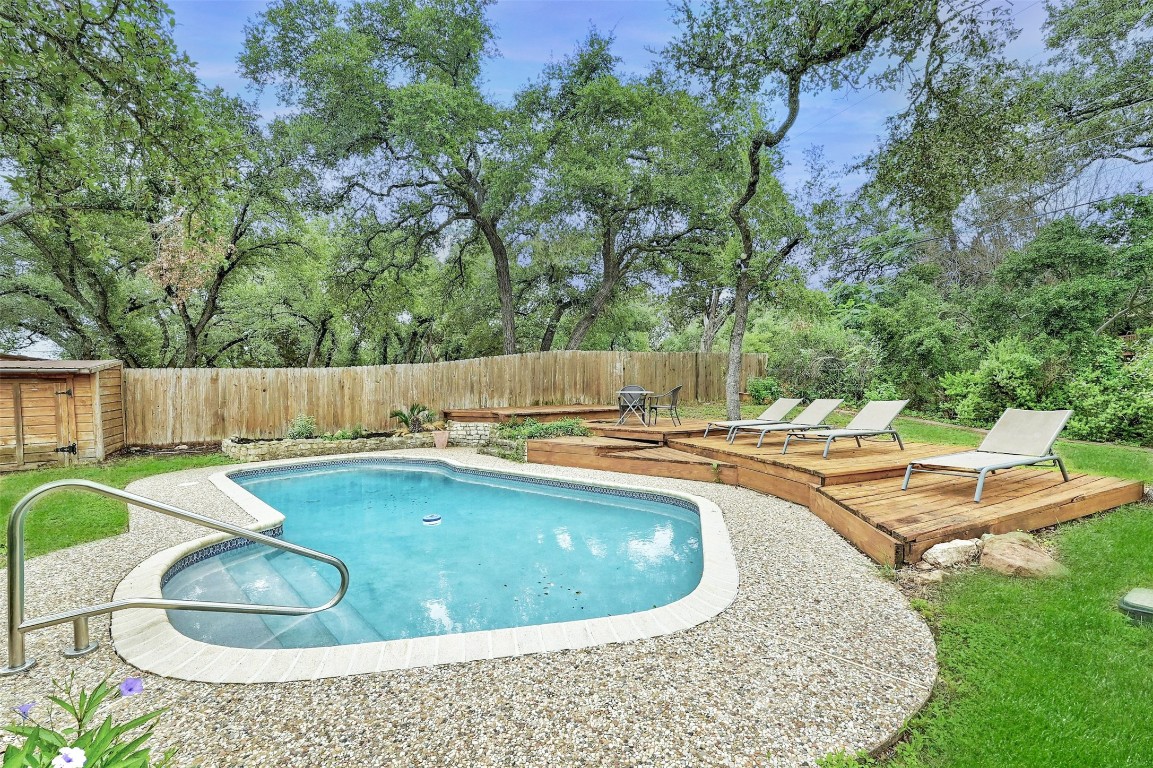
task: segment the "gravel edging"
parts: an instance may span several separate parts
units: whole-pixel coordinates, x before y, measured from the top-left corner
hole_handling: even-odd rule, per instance
[[[929,697],[937,672],[931,633],[891,582],[884,580],[869,561],[801,506],[731,486],[548,466],[548,475],[576,479],[595,479],[700,495],[717,503],[724,513],[742,582],[736,599],[725,612],[697,627],[663,637],[552,653],[295,683],[234,685],[189,682],[145,674],[145,694],[115,704],[125,718],[160,706],[169,708],[156,731],[156,745],[181,747],[175,765],[231,766],[270,762],[286,766],[325,766],[353,761],[416,766],[773,766],[812,765],[828,751],[871,749],[886,742]],[[108,598],[125,573],[155,552],[201,535],[201,529],[133,508],[130,533],[39,557],[28,562],[28,616]],[[46,697],[52,681],[75,671],[79,683],[139,674],[110,649],[106,616],[92,621],[92,636],[103,643],[99,651],[77,660],[60,656],[72,637],[67,625],[28,636],[29,654],[40,662],[29,674],[0,680],[3,707]],[[196,488],[224,466],[154,476],[132,484],[131,490],[240,524],[251,523],[233,504],[202,499]],[[467,449],[394,451],[390,455],[445,456],[476,466],[499,468],[517,466]]]

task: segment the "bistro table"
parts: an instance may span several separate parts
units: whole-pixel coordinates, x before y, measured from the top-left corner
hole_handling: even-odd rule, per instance
[[[643,424],[647,426],[646,414],[647,398],[655,392],[638,388],[625,388],[618,391],[618,405],[620,409],[620,416],[617,421],[618,425],[622,424],[630,414],[636,415]]]

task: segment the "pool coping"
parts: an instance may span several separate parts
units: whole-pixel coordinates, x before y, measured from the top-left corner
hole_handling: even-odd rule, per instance
[[[453,459],[420,457],[419,461],[438,463],[457,470],[470,470],[531,480],[554,480],[566,486],[574,485],[676,498],[694,505],[701,519],[702,579],[690,594],[663,606],[629,614],[539,625],[348,645],[297,649],[249,649],[207,644],[182,635],[169,623],[166,612],[152,609],[130,609],[112,614],[111,633],[116,652],[128,663],[155,674],[187,680],[217,683],[261,683],[309,680],[560,651],[636,641],[686,630],[716,617],[732,603],[738,592],[739,576],[729,536],[720,508],[708,499],[683,492],[595,480],[576,481],[546,472],[483,468]],[[254,520],[244,527],[259,532],[281,527],[285,516],[232,481],[228,475],[256,470],[332,464],[350,460],[412,462],[415,457],[398,457],[392,451],[264,461],[211,475],[212,484]],[[185,542],[152,555],[133,569],[116,587],[114,600],[161,596],[161,580],[178,561],[201,550],[236,538],[227,534],[213,534]]]

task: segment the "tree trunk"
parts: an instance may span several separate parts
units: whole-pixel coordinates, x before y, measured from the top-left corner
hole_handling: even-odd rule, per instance
[[[546,325],[546,327],[541,339],[539,351],[546,352],[551,350],[559,323],[565,313],[570,306],[570,302],[564,301],[557,304],[554,308]]]
[[[587,309],[575,325],[566,347],[569,350],[579,350],[591,328],[611,299],[621,278],[622,273],[614,243],[615,233],[611,224],[606,222],[602,232],[602,274],[601,283],[594,295]]]
[[[488,217],[478,216],[474,219],[485,237],[493,256],[500,304],[504,354],[516,354],[516,335],[515,304],[512,285],[510,264],[507,249],[494,223]]]
[[[749,298],[751,290],[751,280],[747,263],[739,263],[733,306],[733,326],[730,339],[726,376],[726,409],[727,417],[734,420],[741,418],[739,395],[741,381],[743,350],[743,338],[745,333],[749,308]]]
[[[717,336],[724,324],[732,314],[732,306],[725,310],[721,310],[721,297],[722,289],[715,288],[710,291],[710,298],[703,319],[702,335],[699,347],[699,351],[703,353],[711,352]]]

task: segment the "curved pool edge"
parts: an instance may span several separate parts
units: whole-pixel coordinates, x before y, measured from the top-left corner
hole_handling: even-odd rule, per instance
[[[123,660],[150,673],[187,680],[218,683],[264,683],[319,679],[583,648],[640,640],[680,632],[716,617],[735,600],[740,578],[721,509],[709,499],[677,491],[596,480],[582,480],[577,483],[588,487],[642,492],[689,501],[699,510],[702,545],[702,577],[692,592],[676,601],[653,609],[623,615],[557,623],[350,645],[297,649],[247,649],[207,644],[187,637],[174,629],[163,610],[133,609],[113,614],[111,628],[114,647]],[[212,475],[209,481],[233,503],[253,518],[251,530],[267,530],[283,524],[283,515],[232,481],[228,475],[251,470],[323,465],[352,459],[402,462],[413,458],[386,453],[364,453],[307,459],[297,458],[253,463]],[[117,586],[114,599],[161,596],[161,578],[182,558],[233,537],[218,534],[192,540],[156,553],[138,565]],[[487,471],[527,480],[552,479],[571,485],[570,479],[544,472],[483,468]],[[421,458],[461,471],[481,468],[449,458]]]

